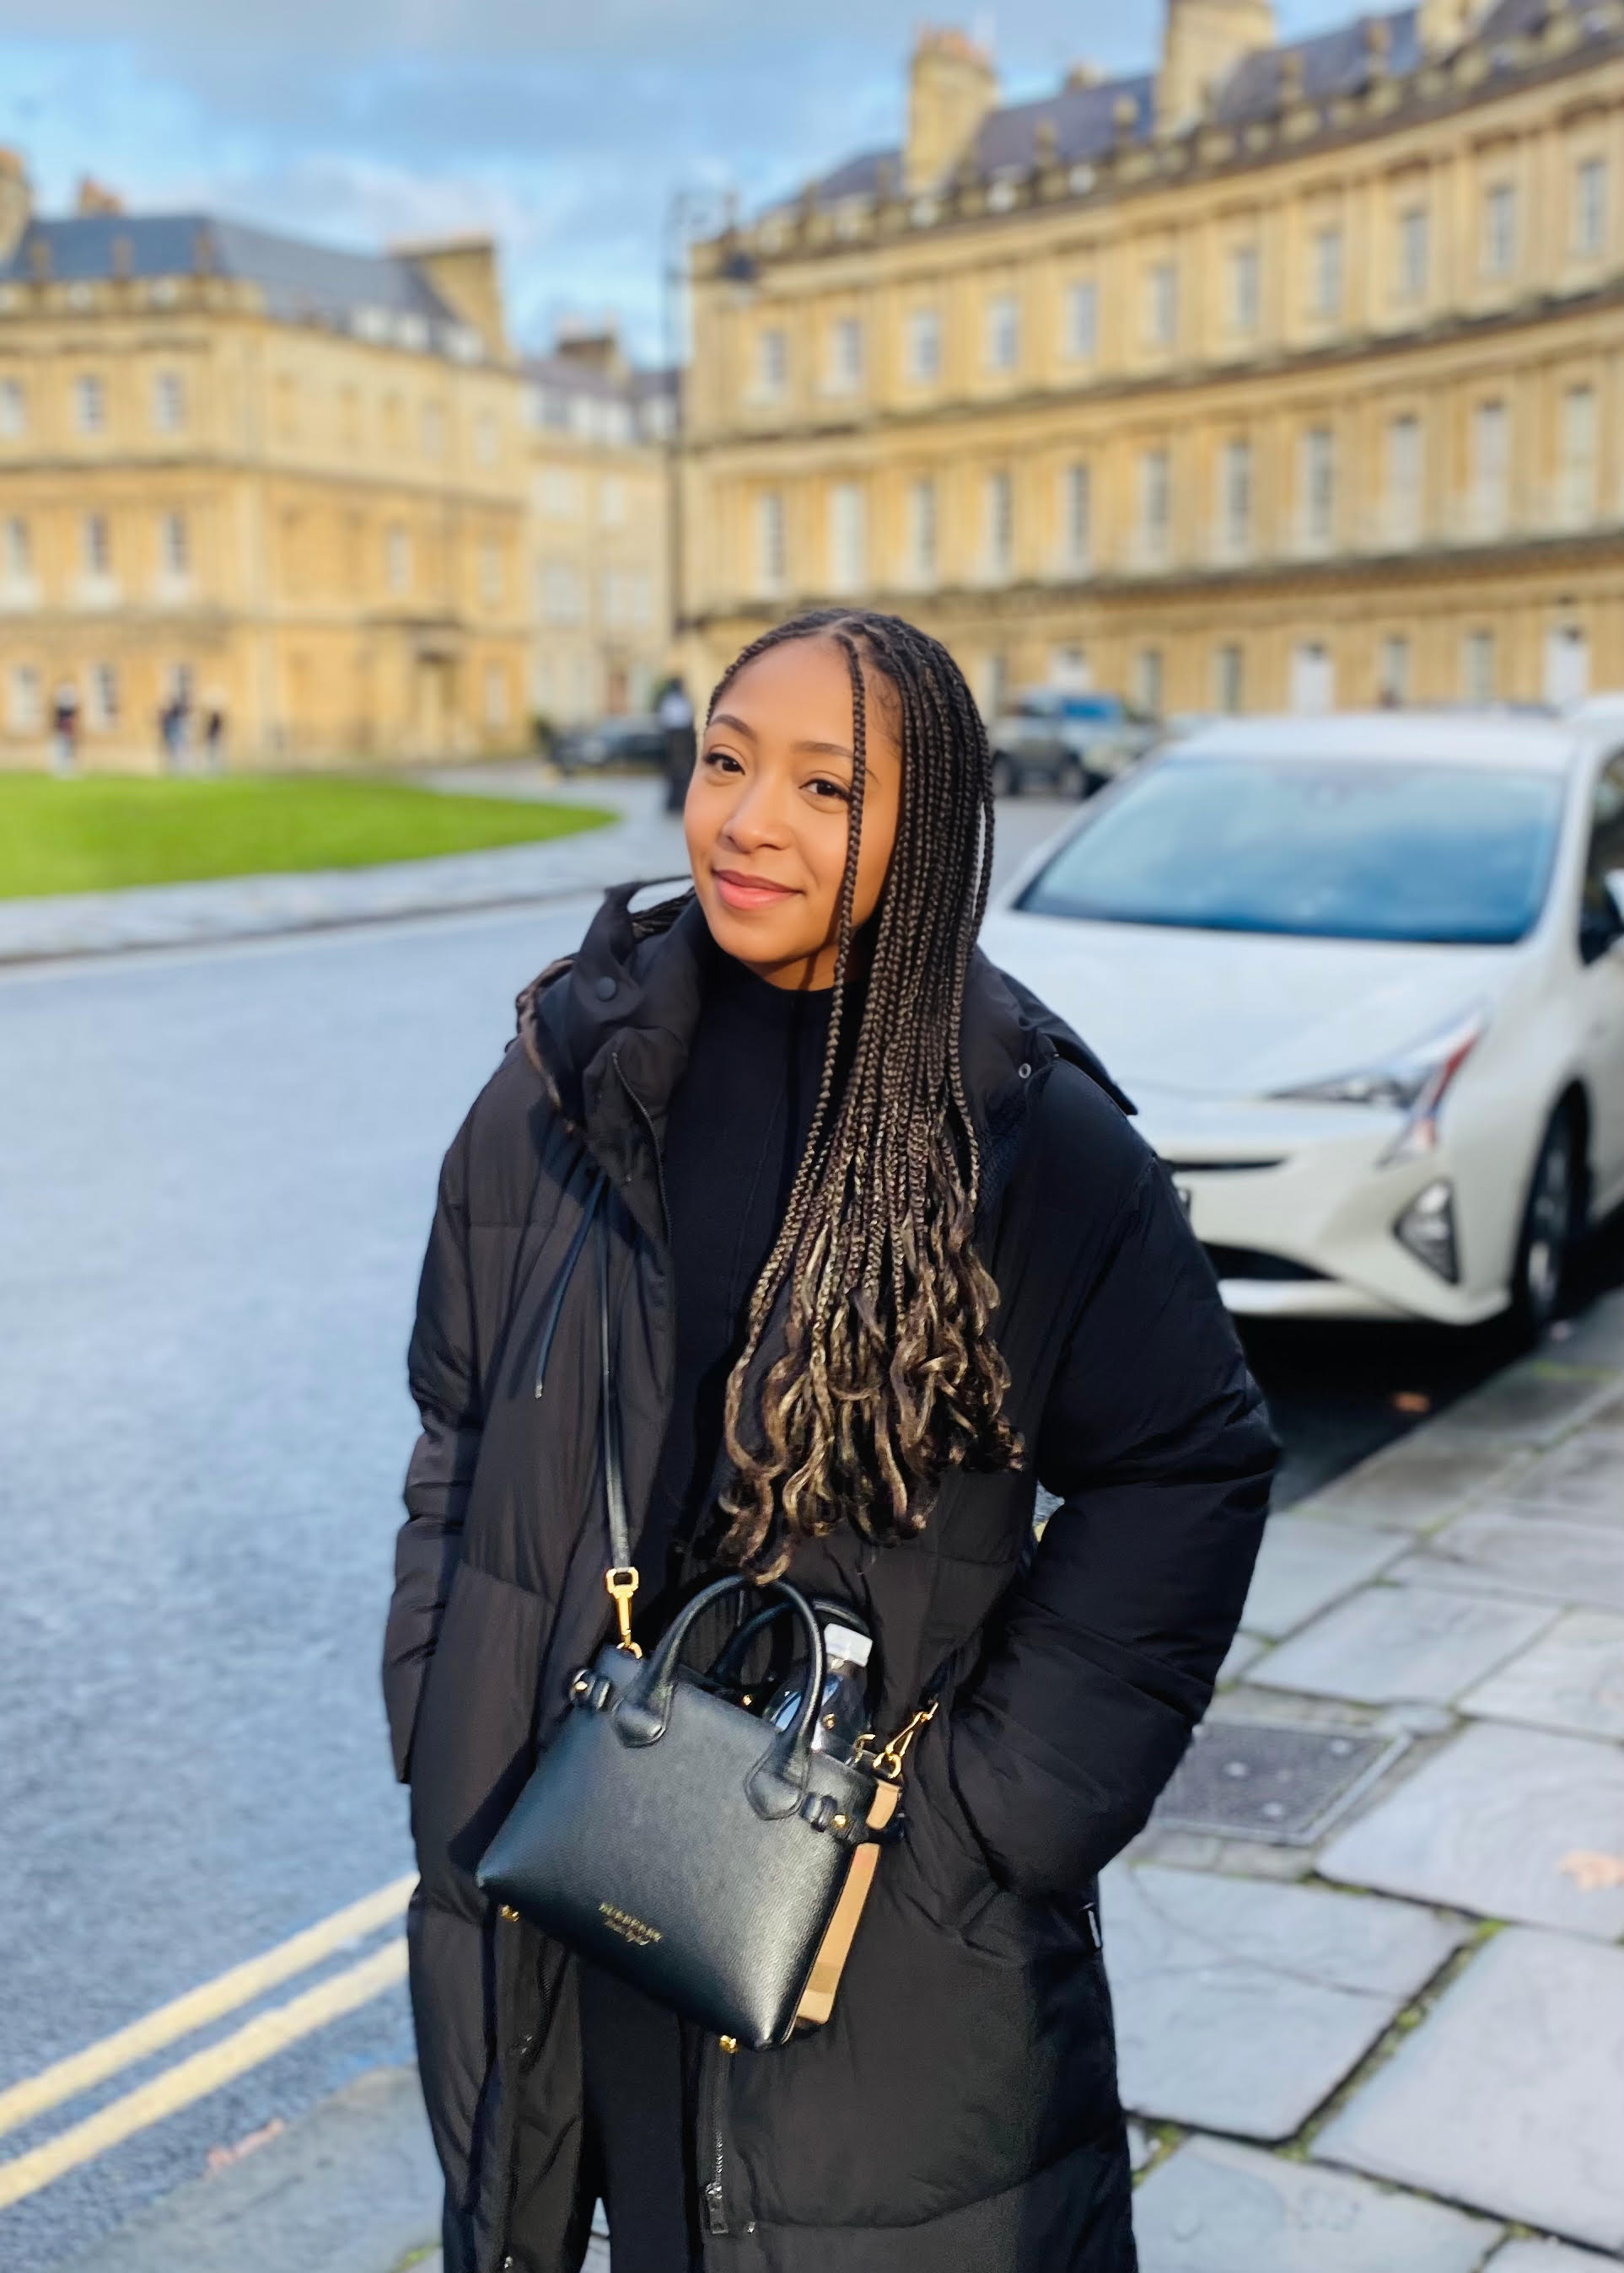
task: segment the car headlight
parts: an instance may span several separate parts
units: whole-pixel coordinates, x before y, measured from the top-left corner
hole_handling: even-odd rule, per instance
[[[1429,1183],[1404,1210],[1393,1225],[1395,1237],[1419,1261],[1448,1283],[1458,1283],[1459,1265],[1451,1184],[1444,1179]]]
[[[1470,1054],[1487,1030],[1491,1019],[1486,1006],[1477,1005],[1445,1029],[1386,1062],[1352,1073],[1274,1092],[1280,1099],[1366,1106],[1406,1114],[1404,1125],[1379,1163],[1385,1165],[1425,1155],[1434,1150],[1439,1140],[1438,1118],[1446,1094]]]

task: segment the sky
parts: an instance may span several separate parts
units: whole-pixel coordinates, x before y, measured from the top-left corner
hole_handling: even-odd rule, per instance
[[[0,0],[0,141],[23,152],[42,213],[70,211],[80,175],[91,173],[137,210],[204,209],[360,249],[440,234],[490,232],[500,244],[511,331],[524,349],[545,347],[559,322],[617,319],[633,352],[651,359],[662,348],[661,270],[673,198],[681,191],[701,214],[731,191],[747,212],[856,151],[899,140],[917,0],[819,0],[803,13],[767,0],[297,0],[223,6],[217,0]],[[1078,60],[1114,71],[1149,68],[1160,34],[1159,0],[1009,0],[999,11],[950,17],[992,41],[1008,100],[1043,94]],[[1355,12],[1354,0],[1281,0],[1282,28],[1299,34]]]

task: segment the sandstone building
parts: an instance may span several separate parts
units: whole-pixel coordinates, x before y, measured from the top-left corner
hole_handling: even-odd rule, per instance
[[[695,661],[714,666],[766,621],[799,604],[858,596],[913,614],[955,646],[988,709],[1022,683],[1092,682],[1169,713],[1396,701],[1562,697],[1624,680],[1624,0],[1435,0],[1281,45],[1267,0],[1169,0],[1154,70],[1112,81],[1082,68],[1041,101],[1003,105],[991,58],[954,31],[923,34],[914,54],[899,144],[847,159],[792,199],[698,248],[685,504],[684,616]]]

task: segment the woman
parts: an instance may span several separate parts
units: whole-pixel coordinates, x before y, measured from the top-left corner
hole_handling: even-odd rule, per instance
[[[895,618],[825,611],[782,625],[744,651],[714,695],[685,813],[694,893],[641,919],[613,894],[575,956],[520,997],[520,1034],[447,1155],[410,1360],[424,1428],[410,1468],[385,1675],[398,1769],[410,1782],[422,1881],[410,1914],[412,1987],[425,2087],[447,2181],[446,2273],[577,2267],[595,2195],[606,2189],[616,2273],[1130,2273],[1129,2177],[1093,1882],[1140,1827],[1206,1706],[1244,1601],[1267,1501],[1274,1444],[1207,1263],[1106,1074],[1073,1034],[974,949],[988,885],[992,818],[986,736],[959,671],[941,645]],[[596,1279],[566,1262],[601,1170],[612,1195],[613,1318],[627,1486],[653,1629],[688,1580],[736,1566],[851,1603],[876,1636],[873,1726],[888,1734],[940,1699],[907,1767],[906,1840],[885,1851],[829,2025],[759,2056],[698,2042],[477,1895],[471,1872],[611,1621],[597,1437]],[[1034,1549],[1034,1486],[1062,1500]]]

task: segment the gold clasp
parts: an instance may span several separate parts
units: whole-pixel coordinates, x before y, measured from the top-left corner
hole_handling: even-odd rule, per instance
[[[642,1651],[631,1636],[631,1604],[639,1585],[639,1573],[634,1566],[612,1567],[605,1574],[605,1587],[614,1602],[619,1625],[618,1647],[635,1658],[641,1658]]]
[[[912,1719],[875,1757],[872,1764],[876,1774],[884,1782],[900,1782],[907,1752],[915,1737],[935,1717],[940,1699],[933,1699],[929,1706],[915,1714]]]

